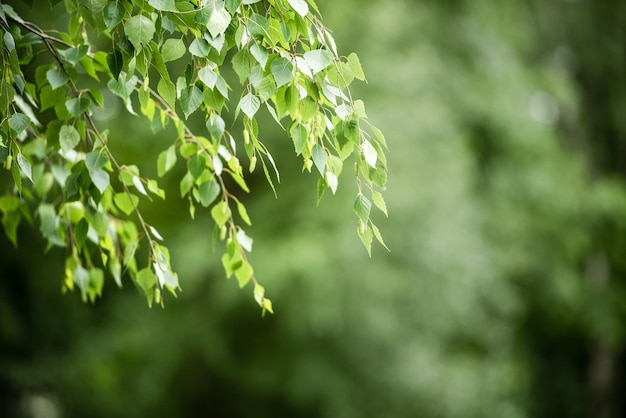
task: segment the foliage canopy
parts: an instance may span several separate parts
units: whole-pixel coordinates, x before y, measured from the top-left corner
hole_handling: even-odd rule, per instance
[[[163,288],[176,295],[180,283],[170,264],[170,253],[157,229],[142,214],[138,206],[142,200],[157,201],[177,192],[188,201],[191,218],[199,207],[209,211],[214,222],[213,240],[225,243],[222,261],[227,277],[235,276],[241,288],[253,281],[254,297],[265,313],[273,308],[246,255],[252,250],[252,238],[245,232],[252,220],[238,195],[250,192],[244,172],[261,168],[272,189],[281,176],[259,130],[257,116],[263,107],[289,136],[305,170],[318,172],[317,195],[319,200],[328,188],[335,194],[344,164],[352,163],[358,191],[353,207],[358,219],[357,233],[370,254],[373,238],[384,244],[379,230],[370,219],[372,204],[386,214],[386,206],[381,193],[386,183],[385,139],[381,131],[368,122],[363,101],[353,99],[348,88],[354,79],[366,80],[357,55],[340,56],[331,33],[321,22],[314,0],[203,0],[193,1],[155,0],[50,0],[51,8],[62,2],[69,16],[65,31],[41,28],[19,16],[10,5],[0,4],[0,21],[2,82],[0,86],[0,162],[12,175],[11,185],[0,198],[3,228],[15,245],[20,222],[37,223],[48,245],[67,248],[63,290],[79,289],[83,300],[94,301],[102,292],[106,271],[120,287],[125,271],[145,294],[149,303],[163,304]],[[161,151],[156,162],[158,177],[166,176],[178,163],[186,168],[176,191],[162,189],[157,179],[144,176],[136,164],[121,162],[112,152],[108,141],[117,141],[93,119],[93,109],[107,106],[101,89],[107,89],[123,102],[129,113],[146,118],[155,133],[173,124],[176,133],[169,147]],[[203,115],[206,130],[193,130],[188,120],[196,113]],[[240,84],[235,90],[223,75],[230,63]],[[231,110],[239,124],[228,129],[223,115]]]

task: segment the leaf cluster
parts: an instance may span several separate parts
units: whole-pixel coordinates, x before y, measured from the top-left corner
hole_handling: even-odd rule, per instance
[[[320,21],[318,8],[312,0],[222,0],[179,2],[172,0],[119,0],[107,1],[65,0],[64,5],[70,17],[66,32],[46,31],[23,19],[7,4],[0,7],[2,72],[0,108],[0,164],[13,175],[12,186],[0,199],[3,226],[8,237],[16,244],[19,223],[36,219],[49,245],[67,248],[64,290],[79,289],[83,299],[92,301],[101,295],[106,270],[120,287],[126,271],[150,303],[163,304],[162,290],[175,294],[180,288],[176,273],[171,268],[169,252],[155,226],[145,220],[139,208],[142,200],[154,201],[167,198],[157,179],[144,176],[136,165],[120,163],[109,147],[109,134],[98,127],[92,116],[94,108],[105,106],[102,94],[90,86],[94,81],[120,99],[129,113],[147,118],[154,133],[172,124],[176,133],[168,147],[160,153],[156,162],[159,178],[169,174],[178,163],[186,167],[177,192],[188,202],[191,218],[198,208],[209,210],[214,222],[214,239],[225,243],[222,264],[228,277],[235,276],[241,288],[253,281],[255,298],[264,311],[273,311],[246,255],[252,250],[252,240],[245,231],[252,222],[239,194],[250,192],[244,171],[253,172],[260,166],[273,191],[281,176],[259,130],[257,115],[264,108],[288,134],[305,170],[318,172],[317,196],[319,201],[327,188],[336,193],[344,163],[353,163],[358,193],[353,207],[358,219],[358,234],[369,253],[373,237],[384,245],[380,232],[370,219],[372,204],[387,214],[382,194],[387,178],[384,135],[368,121],[363,101],[352,99],[348,86],[355,80],[366,80],[357,55],[340,56],[330,31]],[[39,66],[31,79],[23,69],[40,53],[50,54],[52,63]],[[235,98],[223,74],[229,64],[237,75],[241,94]],[[194,113],[202,113],[206,129],[195,133],[187,123]],[[239,128],[227,129],[223,116],[232,102]],[[109,50],[97,50],[92,35],[108,38]],[[177,74],[170,63],[186,63],[184,72]],[[148,259],[142,260],[140,247],[147,249]],[[242,149],[248,161],[244,163],[239,156]],[[52,7],[62,1],[50,0]]]

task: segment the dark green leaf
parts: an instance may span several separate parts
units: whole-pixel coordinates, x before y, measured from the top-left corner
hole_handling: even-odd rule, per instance
[[[81,218],[79,222],[76,225],[74,229],[74,238],[76,245],[79,250],[82,248],[87,236],[89,225],[85,218]]]
[[[119,75],[123,68],[123,57],[121,52],[117,48],[107,55],[107,63],[110,71],[112,72],[113,78],[118,79]]]

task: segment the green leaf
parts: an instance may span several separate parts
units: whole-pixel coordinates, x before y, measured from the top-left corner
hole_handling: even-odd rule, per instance
[[[253,269],[251,265],[246,261],[244,261],[239,268],[235,269],[235,275],[238,281],[239,287],[242,288],[249,282],[252,277],[253,273]]]
[[[351,53],[347,58],[349,66],[352,71],[353,75],[358,79],[362,81],[366,80],[365,79],[365,75],[361,66],[361,65],[360,61],[358,57],[355,53]]]
[[[283,57],[279,57],[272,62],[270,69],[275,81],[278,88],[290,82],[293,78],[293,67],[292,63]]]
[[[360,221],[359,226],[357,230],[358,235],[361,240],[367,251],[369,256],[371,257],[371,246],[373,238],[372,229]]]
[[[137,77],[133,76],[126,80],[126,77],[122,76],[118,80],[114,79],[109,80],[107,86],[111,92],[126,101],[134,90],[135,87],[138,81]]]
[[[177,160],[175,147],[172,145],[166,150],[160,153],[157,160],[157,164],[158,176],[161,177],[168,172],[173,168]]]
[[[211,210],[211,214],[218,227],[224,226],[230,217],[231,213],[230,209],[228,205],[225,201],[221,201],[215,205]]]
[[[81,218],[74,228],[74,238],[76,245],[79,250],[82,248],[87,236],[89,228],[89,224],[85,218]]]
[[[157,91],[162,98],[166,101],[169,106],[173,109],[175,108],[176,100],[176,87],[169,79],[161,77],[157,86]]]
[[[268,53],[266,48],[259,45],[260,44],[254,43],[250,49],[250,51],[253,56],[261,66],[262,70],[263,68],[264,70],[268,60]]]
[[[9,120],[9,127],[15,131],[17,135],[21,134],[30,124],[30,119],[27,115],[18,112],[13,114]]]
[[[83,96],[79,98],[74,98],[69,100],[65,102],[65,106],[68,111],[72,116],[77,117],[81,115],[89,109],[91,101],[88,97]]]
[[[73,149],[79,144],[81,139],[79,133],[73,126],[69,125],[65,125],[60,128],[59,134],[59,141],[61,148],[65,153]]]
[[[152,289],[156,284],[156,277],[150,268],[147,267],[137,272],[135,276],[135,281],[148,297],[151,298],[152,294]]]
[[[196,154],[189,160],[188,165],[189,174],[190,173],[194,179],[198,179],[203,173],[206,169],[207,160],[205,156],[201,154]]]
[[[74,66],[87,54],[89,47],[86,45],[80,45],[80,46],[59,51],[59,55],[60,55],[69,63]]]
[[[244,82],[250,75],[251,69],[253,66],[252,56],[248,50],[244,49],[238,52],[233,56],[232,61],[233,68],[239,77],[240,83],[244,84]]]
[[[239,103],[239,107],[249,118],[253,118],[256,113],[260,107],[260,99],[252,93],[248,93],[241,99]]]
[[[185,118],[188,118],[191,114],[197,110],[202,103],[204,97],[200,89],[194,85],[182,90],[180,99]]]
[[[247,225],[251,225],[251,221],[247,212],[246,208],[241,202],[237,201],[237,206],[238,212],[241,218]]]
[[[315,74],[323,70],[330,65],[333,61],[334,57],[332,53],[327,50],[321,49],[310,51],[304,54],[304,58],[306,62],[311,69],[314,75]]]
[[[120,23],[123,17],[123,7],[119,1],[113,1],[106,4],[103,10],[103,16],[106,27],[110,32]]]
[[[116,193],[114,196],[114,201],[117,207],[123,212],[127,215],[130,215],[135,209],[139,202],[139,198],[135,195],[130,193],[123,192],[121,193]]]
[[[148,0],[148,3],[152,6],[157,10],[162,11],[168,11],[173,12],[177,11],[175,7],[175,0]]]
[[[216,181],[211,180],[201,184],[198,188],[198,191],[200,199],[200,204],[205,207],[208,207],[216,198],[220,192],[220,188]]]
[[[368,165],[369,165],[374,168],[376,168],[377,156],[377,152],[369,141],[365,140],[362,145],[362,147],[363,155]]]
[[[296,155],[300,155],[305,148],[308,140],[308,133],[306,129],[303,125],[295,123],[291,126],[290,130],[290,134],[292,138],[295,148]]]
[[[218,74],[213,71],[208,65],[199,70],[198,75],[200,79],[205,85],[211,89],[215,88],[218,78]]]
[[[89,172],[94,171],[104,167],[107,163],[109,161],[108,158],[104,152],[94,151],[86,154],[85,159],[85,164]]]
[[[62,70],[57,68],[53,68],[46,72],[46,77],[49,83],[53,90],[58,88],[64,85],[69,79],[68,75]]]
[[[182,39],[167,39],[164,43],[161,49],[162,56],[163,62],[168,62],[176,60],[180,58],[184,55],[186,51],[186,47]]]
[[[225,122],[218,114],[214,113],[208,120],[207,118],[206,127],[214,141],[220,142],[225,130]]]
[[[110,176],[106,171],[101,169],[97,169],[89,172],[91,180],[100,192],[102,194],[109,187],[110,183]]]
[[[390,250],[385,243],[379,230],[377,226],[372,223],[371,225],[373,232],[374,235],[378,242],[388,251],[390,251]]]
[[[313,161],[320,174],[324,175],[325,168],[328,155],[326,151],[320,144],[316,143],[311,150]]]
[[[189,52],[193,55],[199,57],[204,57],[208,55],[210,51],[210,47],[207,41],[201,38],[197,38],[193,40],[189,47]]]
[[[211,15],[207,24],[207,28],[214,39],[225,32],[229,25],[231,20],[231,17],[227,10],[222,7],[213,9]]]
[[[8,32],[5,32],[3,36],[4,44],[9,52],[15,50],[15,42],[13,37],[11,33],[7,31]]]
[[[32,168],[31,164],[27,158],[20,152],[17,156],[17,162],[21,172],[26,177],[32,182],[33,182],[32,175]]]
[[[123,57],[121,52],[117,48],[111,52],[111,53],[107,54],[107,64],[113,76],[116,80],[119,76],[119,75],[123,68]]]
[[[381,193],[377,191],[373,190],[375,191],[372,191],[372,200],[375,205],[387,216],[388,216],[386,204],[384,199]]]
[[[354,210],[357,215],[361,221],[365,224],[369,218],[370,213],[371,209],[371,204],[370,200],[361,193],[359,193],[355,201],[354,206]]]
[[[137,15],[128,19],[124,24],[124,32],[137,51],[141,50],[144,45],[148,45],[150,41],[153,37],[155,32],[155,24],[151,19],[143,15]]]
[[[305,0],[287,0],[288,2],[291,6],[300,16],[305,17],[309,10],[308,5]]]

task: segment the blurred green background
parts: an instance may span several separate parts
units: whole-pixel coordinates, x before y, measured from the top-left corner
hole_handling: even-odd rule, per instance
[[[376,219],[392,252],[376,247],[370,260],[357,237],[350,172],[334,197],[326,196],[316,209],[315,176],[304,174],[285,133],[266,122],[263,138],[278,162],[282,177],[277,200],[261,176],[249,179],[257,193],[247,196],[255,245],[251,260],[275,307],[276,315],[262,318],[248,288],[240,292],[235,281],[225,281],[217,250],[212,249],[210,216],[200,215],[194,224],[188,221],[186,204],[175,196],[180,173],[169,174],[163,181],[175,190],[167,202],[145,207],[149,219],[166,236],[184,290],[178,300],[168,300],[166,309],[149,308],[128,279],[123,290],[108,282],[103,299],[92,306],[82,304],[77,294],[61,295],[63,250],[44,253],[37,231],[20,228],[20,247],[16,250],[3,238],[0,244],[0,417],[392,417],[588,417],[609,418],[625,416],[626,345],[626,5],[623,1],[491,0],[318,0],[326,24],[333,29],[341,53],[358,52],[370,83],[354,86],[353,95],[364,99],[369,118],[385,132],[390,149],[387,200],[390,216]],[[142,172],[155,174],[154,156],[168,145],[168,131],[154,137],[142,119],[125,119],[115,108],[116,99],[107,98],[107,114],[100,114],[124,163],[146,159]],[[29,9],[15,2],[21,13],[48,28],[63,7]]]

